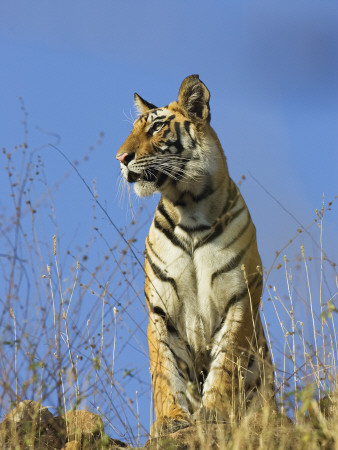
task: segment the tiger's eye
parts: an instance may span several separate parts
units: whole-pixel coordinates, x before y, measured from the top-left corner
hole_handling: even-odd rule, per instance
[[[160,130],[164,125],[165,124],[161,122],[157,122],[153,125],[152,130],[152,132],[156,132],[160,131]]]

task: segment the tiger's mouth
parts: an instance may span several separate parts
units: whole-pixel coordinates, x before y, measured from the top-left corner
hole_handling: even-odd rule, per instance
[[[154,170],[150,171],[146,170],[141,173],[137,173],[130,170],[129,169],[127,180],[129,183],[133,183],[139,181],[151,182],[155,182],[157,177],[158,172]]]

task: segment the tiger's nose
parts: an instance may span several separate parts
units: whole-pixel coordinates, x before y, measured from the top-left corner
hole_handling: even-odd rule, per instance
[[[119,161],[125,165],[129,165],[128,164],[132,159],[134,159],[135,153],[132,153],[130,154],[126,152],[124,153],[119,155],[119,153],[116,157]]]

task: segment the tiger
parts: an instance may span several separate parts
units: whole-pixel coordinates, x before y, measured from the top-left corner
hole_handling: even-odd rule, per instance
[[[134,123],[132,131],[116,154],[124,180],[133,184],[135,193],[140,197],[161,194],[146,240],[144,253],[145,297],[149,313],[147,336],[149,349],[153,402],[156,418],[151,430],[152,436],[173,432],[202,420],[232,422],[254,404],[261,406],[274,397],[274,372],[269,349],[259,313],[263,284],[262,263],[257,249],[256,230],[245,202],[237,186],[230,177],[225,155],[216,133],[210,125],[210,92],[196,74],[183,79],[177,99],[164,107],[158,107],[134,93],[135,104],[140,114]]]

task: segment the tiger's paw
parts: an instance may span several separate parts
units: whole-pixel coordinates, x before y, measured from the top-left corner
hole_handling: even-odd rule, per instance
[[[197,423],[223,423],[225,422],[224,418],[218,411],[214,409],[210,409],[202,406],[193,414],[193,420]]]
[[[191,423],[188,419],[164,417],[160,420],[158,420],[152,425],[151,430],[151,437],[157,437],[167,435],[175,432],[181,429],[189,427]]]

